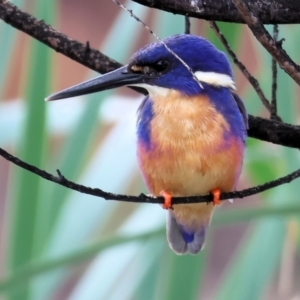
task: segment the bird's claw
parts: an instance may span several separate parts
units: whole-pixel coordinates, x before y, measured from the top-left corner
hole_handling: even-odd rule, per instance
[[[220,198],[221,194],[221,192],[219,188],[216,188],[212,190],[211,193],[213,196],[213,205],[216,206],[221,204]]]
[[[164,190],[160,192],[160,195],[163,196],[164,200],[163,208],[166,209],[172,209],[172,195],[168,192]]]

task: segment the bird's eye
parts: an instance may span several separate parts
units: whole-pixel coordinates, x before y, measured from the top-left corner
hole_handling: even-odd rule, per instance
[[[169,62],[166,60],[160,60],[153,64],[153,69],[159,73],[161,73],[165,71],[168,67],[169,66]]]

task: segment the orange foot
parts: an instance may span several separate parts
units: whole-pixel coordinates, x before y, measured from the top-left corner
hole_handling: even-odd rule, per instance
[[[213,205],[220,205],[221,203],[220,198],[221,192],[219,188],[216,188],[212,190],[211,193],[213,196]]]
[[[160,192],[160,195],[164,197],[164,201],[163,208],[166,209],[171,209],[172,207],[172,195],[168,192],[164,190]]]

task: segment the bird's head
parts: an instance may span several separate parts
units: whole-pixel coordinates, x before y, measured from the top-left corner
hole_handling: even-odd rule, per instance
[[[226,87],[231,89],[235,89],[230,64],[224,53],[220,51],[205,39],[197,36],[186,34],[181,34],[170,37],[164,40],[164,44],[160,42],[149,44],[135,53],[130,60],[129,64],[114,71],[82,83],[52,95],[45,100],[55,100],[87,94],[105,90],[122,86],[132,86],[141,87],[147,90],[150,94],[163,94],[171,89],[176,90],[185,95],[190,96],[198,94],[205,90],[205,86],[209,85],[217,87]]]

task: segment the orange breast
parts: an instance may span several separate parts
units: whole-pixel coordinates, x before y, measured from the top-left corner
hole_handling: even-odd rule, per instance
[[[234,189],[241,170],[244,146],[243,142],[227,133],[227,140],[224,139],[224,132],[229,131],[229,126],[223,116],[217,111],[206,97],[202,96],[183,98],[177,91],[173,91],[165,98],[154,97],[153,102],[154,117],[151,121],[151,142],[153,146],[149,151],[141,142],[138,146],[138,155],[140,167],[149,190],[153,195],[158,195],[162,190],[166,190],[175,196],[183,196],[207,194],[214,188],[219,188],[223,191],[229,191]]]

